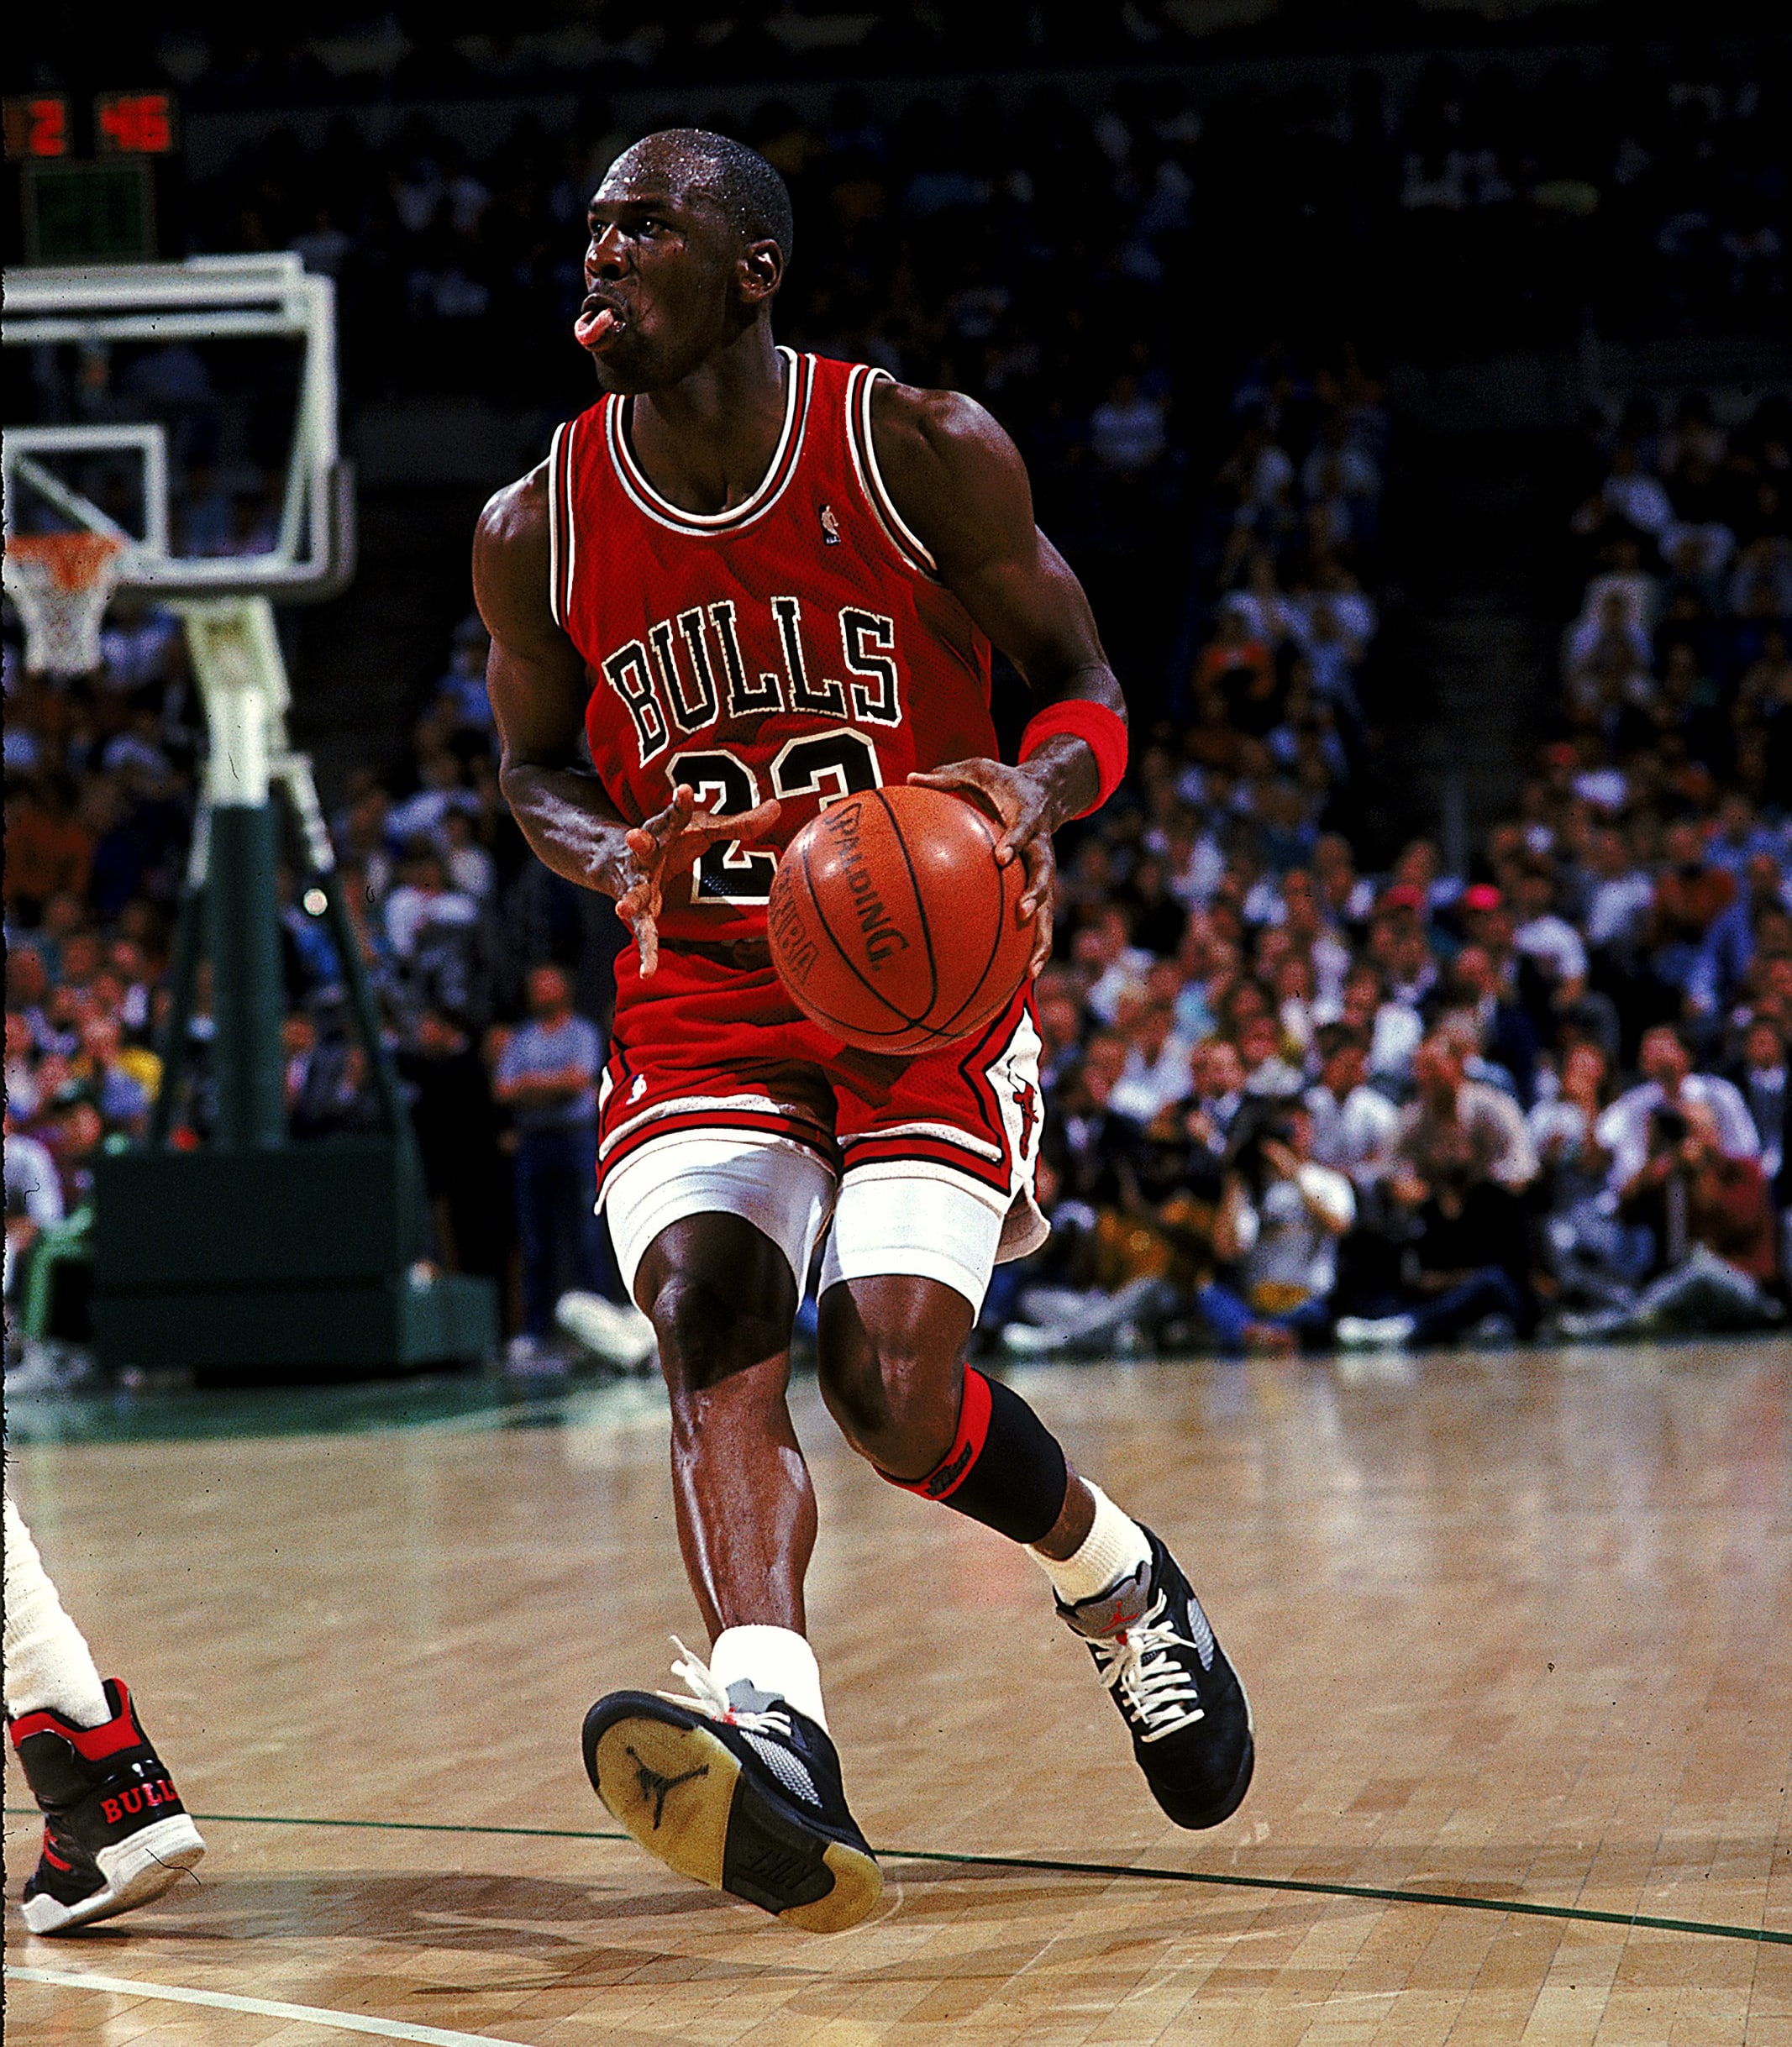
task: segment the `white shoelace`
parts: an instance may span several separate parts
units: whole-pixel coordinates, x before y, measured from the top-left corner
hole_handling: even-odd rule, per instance
[[[787,1714],[781,1706],[762,1711],[741,1712],[732,1706],[726,1689],[716,1680],[707,1666],[675,1635],[670,1638],[678,1654],[672,1665],[673,1673],[687,1686],[689,1696],[662,1691],[656,1695],[678,1705],[696,1708],[709,1717],[748,1731],[791,1738],[793,1730]]]
[[[1092,1642],[1101,1680],[1112,1690],[1130,1719],[1141,1724],[1140,1740],[1147,1743],[1162,1739],[1205,1718],[1191,1676],[1169,1652],[1174,1649],[1194,1651],[1196,1645],[1178,1634],[1165,1617],[1166,1598],[1161,1593],[1143,1617],[1111,1639]]]

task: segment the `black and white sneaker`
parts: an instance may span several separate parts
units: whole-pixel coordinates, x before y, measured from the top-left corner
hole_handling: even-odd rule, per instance
[[[1249,1703],[1185,1575],[1159,1538],[1146,1529],[1152,1560],[1103,1595],[1057,1609],[1069,1626],[1086,1640],[1098,1672],[1111,1690],[1132,1739],[1135,1757],[1159,1805],[1177,1825],[1196,1829],[1216,1827],[1238,1808],[1250,1784],[1255,1760]]]
[[[39,1866],[24,1887],[20,1909],[32,1932],[53,1936],[127,1911],[160,1896],[204,1855],[204,1844],[143,1729],[125,1685],[108,1679],[104,1687],[114,1716],[101,1727],[82,1729],[51,1709],[30,1712],[11,1722],[11,1737],[29,1787],[45,1817],[45,1837]]]
[[[674,1638],[681,1658],[673,1666],[694,1696],[621,1692],[600,1698],[584,1719],[583,1750],[587,1773],[602,1803],[646,1850],[680,1873],[744,1900],[807,1931],[834,1932],[859,1924],[877,1906],[881,1892],[881,1872],[845,1803],[838,1755],[826,1730],[780,1696],[759,1691],[743,1680],[723,1690],[703,1663]]]

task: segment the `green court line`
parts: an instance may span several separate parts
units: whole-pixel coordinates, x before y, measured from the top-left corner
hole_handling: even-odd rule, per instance
[[[885,1859],[1279,1892],[1410,1903],[1684,1933],[1774,1945],[1792,1945],[1792,1933],[1658,1916],[1406,1889],[1066,1860],[883,1847],[874,1851]],[[197,1812],[192,1819],[213,1823],[623,1842],[633,1838],[623,1831]],[[34,1817],[33,1808],[5,1808],[7,1816]]]

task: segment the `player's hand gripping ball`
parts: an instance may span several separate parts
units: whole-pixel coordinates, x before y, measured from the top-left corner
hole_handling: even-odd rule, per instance
[[[847,1044],[865,1051],[901,1056],[941,1049],[977,1035],[1007,1008],[1027,973],[1038,931],[1018,910],[1027,884],[1022,861],[996,862],[1001,827],[975,803],[945,790],[908,785],[865,791],[834,802],[797,835],[780,858],[770,894],[769,926],[772,958],[793,1001],[817,1025]]]

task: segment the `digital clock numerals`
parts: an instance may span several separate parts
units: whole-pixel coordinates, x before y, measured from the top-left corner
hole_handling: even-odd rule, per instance
[[[176,106],[171,94],[160,91],[100,93],[93,102],[92,153],[102,156],[159,156],[170,154],[177,145]],[[3,102],[5,155],[9,160],[42,161],[67,159],[82,153],[70,102],[60,94],[8,96]]]
[[[173,105],[167,93],[154,92],[100,96],[95,102],[95,137],[98,150],[102,154],[166,155],[174,147]]]
[[[68,102],[56,96],[8,97],[4,102],[4,144],[6,158],[45,160],[65,158],[70,152]]]

